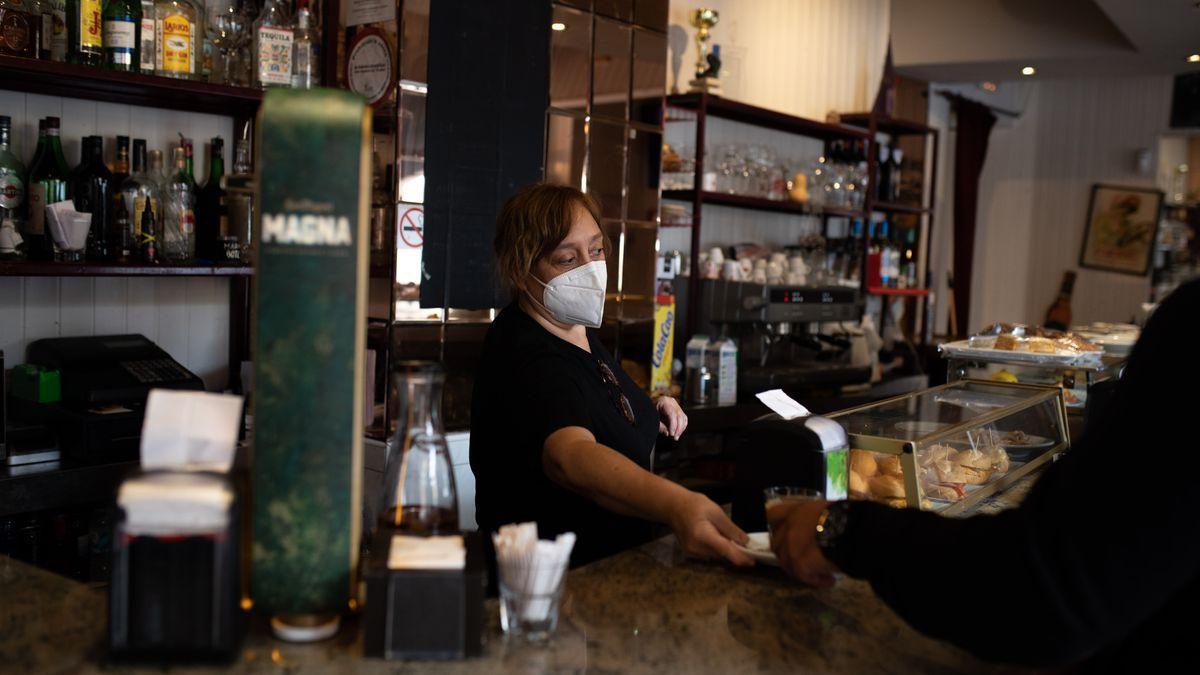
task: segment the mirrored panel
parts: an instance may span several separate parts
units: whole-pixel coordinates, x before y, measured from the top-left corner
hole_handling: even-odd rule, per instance
[[[621,218],[623,209],[623,194],[625,155],[625,126],[593,119],[589,125],[589,147],[587,183],[587,190],[599,203],[602,216],[609,218]]]
[[[623,120],[627,118],[630,83],[631,49],[632,29],[627,25],[597,17],[595,23],[595,42],[593,78],[593,102],[592,113]]]
[[[627,193],[627,218],[634,220],[657,221],[658,215],[662,136],[660,133],[630,127],[628,144]]]
[[[547,182],[569,185],[582,190],[587,146],[586,125],[583,117],[551,112],[547,118],[546,178]]]
[[[592,20],[589,14],[572,9],[555,6],[551,34],[550,87],[550,106],[560,109],[587,112],[591,70],[591,40]]]

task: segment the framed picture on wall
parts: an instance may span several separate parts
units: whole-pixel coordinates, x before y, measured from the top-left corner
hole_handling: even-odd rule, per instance
[[[1156,189],[1095,184],[1092,189],[1080,261],[1080,266],[1096,269],[1141,276],[1148,274],[1164,193]]]

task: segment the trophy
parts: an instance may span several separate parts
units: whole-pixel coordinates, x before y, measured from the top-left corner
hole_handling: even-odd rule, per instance
[[[690,11],[690,24],[697,29],[696,40],[698,54],[695,70],[695,78],[689,82],[689,92],[696,93],[704,92],[720,94],[719,72],[720,66],[720,56],[719,45],[715,45],[710,53],[707,44],[710,38],[710,29],[718,23],[719,15],[715,9],[700,8]]]

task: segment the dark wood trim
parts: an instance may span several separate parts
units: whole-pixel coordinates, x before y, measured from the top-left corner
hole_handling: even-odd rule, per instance
[[[694,110],[717,117],[739,121],[758,126],[825,140],[837,140],[841,139],[862,140],[867,138],[867,131],[842,124],[834,124],[798,117],[709,94],[689,94],[667,96],[667,106]]]
[[[856,112],[839,114],[840,123],[866,129],[870,129],[874,120],[874,130],[894,136],[909,135],[923,135],[937,132],[934,128],[918,122],[884,116],[873,116],[868,112]]]
[[[906,288],[902,289],[898,288],[882,287],[867,287],[866,291],[868,295],[891,296],[924,297],[929,295],[928,289],[922,288]]]
[[[227,387],[234,392],[243,394],[241,379],[241,362],[252,360],[251,349],[253,299],[252,290],[253,281],[251,277],[235,277],[230,280],[229,289],[230,316],[229,337],[228,376]]]
[[[702,191],[698,196],[703,204],[743,208],[764,211],[816,216],[828,215],[861,218],[866,216],[865,212],[834,207],[815,207],[806,203],[800,203],[787,200],[773,200],[757,197],[718,192]],[[695,202],[696,196],[693,190],[667,190],[662,192],[662,198],[682,201]]]
[[[916,206],[890,202],[884,202],[880,201],[873,204],[873,210],[878,212],[891,213],[923,214],[930,213],[932,209]]]
[[[706,114],[708,94],[702,93],[697,95],[686,95],[697,97],[696,136],[695,143],[694,180],[692,194],[692,222],[689,278],[688,283],[686,331],[683,336],[688,341],[699,330],[700,289],[702,273],[699,262],[701,242],[701,216],[703,201],[703,183],[706,149]],[[669,105],[671,99],[680,97],[666,97]],[[668,117],[664,108],[663,118]]]
[[[109,276],[249,276],[254,274],[254,266],[237,263],[212,265],[196,264],[179,264],[145,265],[96,262],[71,263],[23,261],[0,261],[0,276],[35,276],[44,277]]]
[[[2,88],[30,93],[224,115],[236,115],[247,110],[251,115],[262,100],[262,91],[255,88],[229,86],[198,81],[178,79],[57,62],[0,55],[0,83]]]

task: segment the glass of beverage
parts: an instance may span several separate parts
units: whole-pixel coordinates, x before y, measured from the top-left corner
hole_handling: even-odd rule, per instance
[[[394,455],[388,458],[385,480],[386,491],[382,522],[395,527],[407,534],[421,536],[454,534],[459,532],[456,490],[451,462],[440,415],[445,374],[440,364],[428,361],[400,361],[393,365],[399,410]]]
[[[822,500],[824,496],[820,490],[795,486],[773,486],[764,489],[764,508],[769,524],[772,511],[779,509],[788,509],[800,502],[809,502]]]

